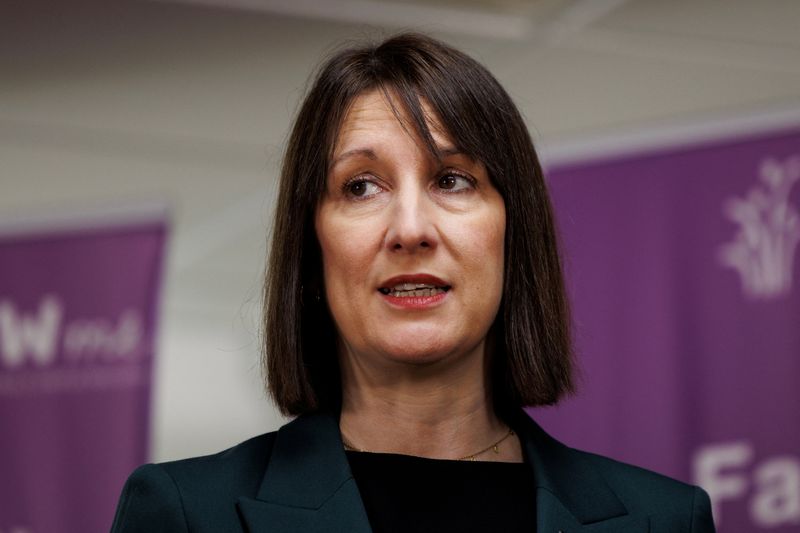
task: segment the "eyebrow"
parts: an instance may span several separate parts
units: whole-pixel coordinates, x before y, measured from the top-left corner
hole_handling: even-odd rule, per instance
[[[365,157],[373,161],[379,159],[375,151],[370,148],[357,148],[355,149],[349,150],[337,156],[331,163],[329,168],[332,168],[344,160],[358,156]],[[443,158],[455,155],[463,155],[472,159],[470,155],[455,147],[446,147],[439,150],[440,153]]]
[[[339,155],[331,162],[330,167],[332,168],[343,160],[357,156],[365,157],[371,160],[377,160],[378,158],[376,153],[370,148],[359,148],[347,151]]]

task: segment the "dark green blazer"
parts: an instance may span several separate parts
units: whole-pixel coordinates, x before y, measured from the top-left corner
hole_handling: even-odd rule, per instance
[[[167,463],[143,465],[132,474],[123,489],[111,533],[208,532],[291,533],[370,533],[370,525],[344,451],[336,417],[329,414],[304,415],[282,427],[279,431],[256,437],[219,454]],[[568,448],[545,433],[534,421],[522,413],[513,425],[521,440],[527,463],[532,466],[536,485],[537,533],[643,533],[714,532],[709,499],[702,489],[614,460]]]

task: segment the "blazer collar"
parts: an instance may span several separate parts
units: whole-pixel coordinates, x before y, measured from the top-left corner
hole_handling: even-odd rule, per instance
[[[589,531],[593,533],[608,532],[645,532],[649,529],[647,517],[631,515],[623,504],[589,460],[588,456],[571,449],[550,436],[532,419],[521,410],[511,423],[519,436],[527,461],[534,470],[534,477],[537,488],[537,532],[578,532]]]
[[[337,417],[329,414],[312,414],[299,417],[281,428],[277,433],[267,468],[255,499],[241,497],[238,502],[239,511],[250,533],[271,533],[306,532],[310,533],[335,532],[371,533],[369,521],[343,448]]]
[[[342,445],[337,416],[330,414],[301,415],[278,431],[267,469],[255,499],[240,497],[238,505],[242,518],[251,533],[346,531],[356,533],[371,533],[368,519]],[[537,490],[537,532],[576,532],[647,531],[647,520],[629,515],[625,507],[584,455],[577,453],[549,436],[522,410],[511,423],[519,436],[528,462],[532,466]]]

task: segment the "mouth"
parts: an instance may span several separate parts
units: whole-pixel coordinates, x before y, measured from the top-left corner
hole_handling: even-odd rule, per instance
[[[383,295],[397,298],[430,297],[446,293],[451,289],[451,285],[444,281],[434,276],[426,274],[415,274],[411,275],[402,275],[391,278],[382,283],[378,290]]]

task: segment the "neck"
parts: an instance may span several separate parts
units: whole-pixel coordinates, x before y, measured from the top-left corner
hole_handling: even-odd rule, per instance
[[[488,386],[488,378],[481,345],[478,352],[465,357],[423,365],[403,363],[372,363],[370,358],[357,356],[345,350],[340,359],[342,369],[343,391],[340,424],[343,436],[351,446],[366,451],[403,454],[440,459],[455,459],[471,455],[491,445],[508,433],[508,428],[494,413]],[[491,452],[477,457],[478,460],[521,461],[521,450],[517,438],[507,438],[498,449],[499,453]]]

